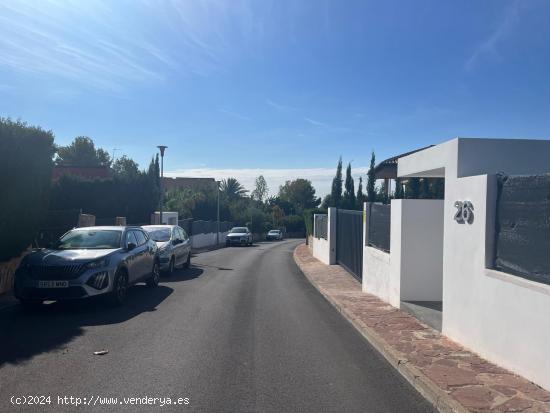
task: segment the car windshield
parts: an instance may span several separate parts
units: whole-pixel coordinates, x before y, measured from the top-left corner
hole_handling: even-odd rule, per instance
[[[171,236],[171,232],[170,228],[144,228],[144,230],[148,233],[150,238],[155,241],[158,242],[165,242],[170,240]]]
[[[271,234],[277,234],[280,232],[277,230],[272,230],[268,232]]]
[[[72,249],[115,249],[120,247],[120,242],[122,231],[114,230],[100,230],[91,229],[87,230],[74,230],[67,233],[60,239],[55,247],[57,249],[63,250]]]
[[[247,228],[243,227],[237,227],[232,229],[231,229],[230,233],[245,233],[247,232]]]

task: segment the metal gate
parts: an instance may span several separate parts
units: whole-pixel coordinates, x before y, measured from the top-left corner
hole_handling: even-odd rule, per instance
[[[336,254],[337,262],[357,278],[362,280],[363,253],[363,211],[337,209],[337,215]]]

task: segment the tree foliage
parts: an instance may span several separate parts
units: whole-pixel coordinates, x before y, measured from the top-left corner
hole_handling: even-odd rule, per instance
[[[367,194],[368,202],[376,202],[376,191],[375,186],[376,182],[375,167],[375,155],[374,150],[371,155],[370,166],[367,175]]]
[[[330,197],[329,199],[330,203],[329,207],[330,206],[335,207],[339,207],[342,201],[342,159],[340,156],[337,166],[335,177],[333,178]]]
[[[363,204],[365,201],[365,196],[363,192],[363,190],[362,177],[359,177],[358,189],[357,190],[356,200],[358,208],[358,209],[362,210],[363,208]]]
[[[279,188],[279,198],[292,204],[294,207],[296,214],[301,215],[305,209],[313,208],[318,206],[321,200],[315,196],[315,191],[310,180],[299,178],[292,181],[286,181],[286,183]]]
[[[72,143],[66,146],[59,146],[57,149],[57,156],[55,161],[57,165],[90,167],[97,166],[111,166],[111,159],[107,151],[100,148],[96,148],[92,139],[85,136],[79,136],[74,139]]]
[[[226,198],[232,200],[236,199],[245,195],[247,191],[239,182],[236,178],[230,177],[221,181],[220,189]]]
[[[53,133],[34,126],[30,126],[23,122],[0,118],[0,151],[4,158],[1,164],[0,177],[0,261],[17,256],[31,244],[39,228],[40,221],[47,208],[53,161],[55,150]]]
[[[252,198],[258,200],[258,201],[263,202],[266,197],[268,193],[268,187],[265,178],[262,176],[264,175],[260,175],[256,178],[255,183],[255,189],[252,191],[251,196]]]
[[[349,163],[346,169],[345,188],[344,194],[343,196],[342,207],[348,209],[356,209],[356,201],[354,185],[354,181],[351,172],[351,163]]]

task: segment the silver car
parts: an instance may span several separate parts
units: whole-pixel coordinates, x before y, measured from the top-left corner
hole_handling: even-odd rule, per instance
[[[172,225],[151,225],[142,227],[149,235],[149,237],[157,243],[159,259],[161,271],[165,271],[170,275],[172,275],[176,267],[190,268],[191,259],[191,242],[185,230],[178,226]]]
[[[103,295],[108,296],[113,303],[120,304],[125,300],[128,287],[139,282],[146,282],[148,286],[154,287],[158,285],[160,274],[159,261],[157,255],[157,246],[140,227],[106,227],[89,227],[73,229],[65,234],[51,247],[34,251],[25,256],[15,274],[14,294],[25,305],[37,305],[46,300],[61,300],[78,299]]]
[[[233,227],[229,232],[226,237],[226,246],[228,247],[232,245],[237,245],[248,246],[252,245],[253,241],[252,234],[247,227]]]

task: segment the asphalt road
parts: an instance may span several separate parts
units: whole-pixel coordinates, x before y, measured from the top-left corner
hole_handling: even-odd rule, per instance
[[[260,243],[248,248],[236,247],[201,253],[193,258],[192,269],[179,271],[173,278],[164,278],[160,286],[152,291],[141,285],[132,288],[127,304],[120,308],[106,308],[102,302],[45,305],[39,312],[26,313],[18,305],[0,311],[0,412],[56,412],[95,411],[162,412],[179,411],[226,412],[394,412],[432,411],[432,407],[353,329],[309,283],[294,264],[292,252],[298,240],[269,243]],[[160,407],[161,400],[156,401],[157,405],[124,405],[124,398],[147,397],[189,399],[187,404]],[[78,406],[58,403],[58,396],[79,397],[87,403],[101,403],[99,398],[117,397],[116,406]],[[10,404],[11,396],[50,396],[51,404],[18,406]],[[93,355],[94,350],[109,350],[104,356]]]

